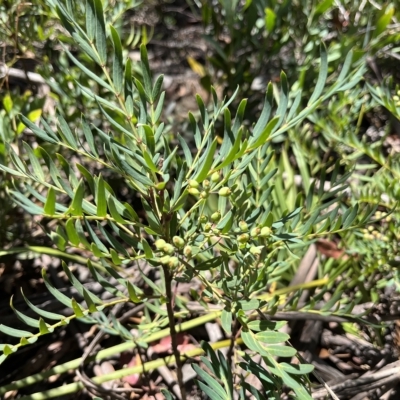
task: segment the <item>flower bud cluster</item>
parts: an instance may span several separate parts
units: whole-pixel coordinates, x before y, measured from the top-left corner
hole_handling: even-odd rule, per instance
[[[191,246],[187,245],[184,239],[178,236],[173,236],[172,241],[173,245],[167,242],[163,239],[157,239],[154,244],[156,248],[159,252],[159,261],[162,265],[166,265],[172,269],[176,269],[179,265],[179,261],[178,257],[174,255],[176,251],[182,253],[189,259],[192,255],[192,250]]]

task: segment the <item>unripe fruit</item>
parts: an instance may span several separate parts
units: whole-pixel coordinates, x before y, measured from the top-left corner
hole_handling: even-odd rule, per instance
[[[220,229],[214,228],[213,227],[212,231],[215,235],[219,235],[221,233]]]
[[[253,228],[250,232],[251,237],[256,237],[260,234],[261,230],[259,227],[254,227],[256,228]]]
[[[212,226],[212,224],[208,222],[208,223],[205,224],[204,230],[207,232],[209,232],[211,230]]]
[[[255,246],[251,246],[249,250],[251,254],[256,255],[260,255],[261,253],[261,249],[259,247]]]
[[[214,172],[211,176],[211,181],[214,183],[216,183],[220,181],[220,174],[218,172]]]
[[[163,250],[164,246],[167,244],[164,239],[159,239],[155,241],[155,247],[159,250]]]
[[[192,250],[191,246],[185,246],[185,247],[183,251],[184,255],[188,258],[190,258],[192,254]]]
[[[192,188],[198,188],[199,186],[199,182],[198,182],[195,180],[190,180],[189,182],[189,186]]]
[[[204,191],[203,190],[200,194],[200,197],[204,199],[208,198],[209,194],[208,192]]]
[[[229,197],[231,193],[231,191],[229,187],[223,187],[219,190],[218,194],[223,197]]]
[[[267,227],[263,227],[260,232],[259,236],[264,238],[269,237],[272,233],[272,232],[271,228]]]
[[[158,190],[164,190],[166,185],[166,182],[160,182],[156,184],[155,187]]]
[[[217,212],[215,212],[210,216],[212,217],[210,217],[213,222],[216,222],[220,220],[221,218],[221,214],[218,210]]]
[[[249,234],[245,233],[246,234],[242,234],[237,237],[238,242],[241,243],[247,243],[250,237]]]
[[[175,251],[174,247],[170,244],[167,243],[163,248],[162,250],[167,254],[172,255]]]
[[[173,240],[174,245],[179,249],[183,248],[185,244],[185,242],[182,238],[178,236],[174,236],[172,242]]]
[[[248,230],[248,224],[244,221],[240,221],[238,225],[239,225],[240,230],[243,232],[247,232]]]
[[[204,180],[203,182],[203,186],[206,190],[207,189],[210,187],[210,182],[208,180]]]
[[[198,196],[200,193],[198,189],[196,188],[191,187],[191,188],[188,189],[188,191],[190,194],[194,196]]]
[[[201,215],[199,219],[200,222],[202,223],[206,223],[208,220],[207,216],[203,215]]]
[[[169,256],[164,256],[160,258],[160,263],[163,265],[167,265],[170,261],[171,257]]]
[[[179,260],[178,258],[174,256],[175,257],[170,257],[170,259],[168,263],[168,266],[171,268],[177,268],[179,265]]]

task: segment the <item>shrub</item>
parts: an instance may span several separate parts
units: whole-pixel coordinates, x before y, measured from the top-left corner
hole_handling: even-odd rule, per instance
[[[57,221],[57,229],[47,232],[61,253],[75,247],[89,254],[87,266],[93,277],[113,298],[106,301],[86,288],[63,261],[64,273],[83,301],[68,297],[56,288],[43,269],[43,280],[54,298],[72,310],[68,317],[41,309],[26,303],[38,317],[32,318],[13,308],[17,316],[32,329],[28,331],[0,325],[0,332],[21,340],[1,345],[1,362],[21,348],[75,319],[99,325],[104,332],[122,337],[123,344],[102,350],[96,357],[100,359],[171,335],[173,356],[94,378],[95,384],[175,363],[182,399],[185,392],[181,369],[184,358],[205,354],[201,361],[208,367],[209,374],[194,364],[201,390],[213,399],[232,398],[235,389],[243,399],[247,390],[258,398],[279,398],[284,384],[300,399],[311,399],[307,375],[314,368],[309,365],[288,363],[280,360],[297,356],[297,351],[288,343],[289,335],[280,331],[286,322],[272,322],[277,310],[333,314],[358,319],[351,312],[354,303],[343,295],[343,287],[332,288],[337,273],[303,287],[322,287],[316,297],[299,305],[300,287],[286,287],[298,262],[312,241],[336,234],[343,236],[365,226],[378,206],[346,199],[350,168],[338,161],[322,170],[318,179],[304,175],[304,191],[297,189],[286,151],[274,154],[271,141],[290,130],[300,131],[305,118],[310,118],[332,98],[350,90],[360,81],[364,69],[363,62],[349,52],[336,80],[327,85],[328,57],[325,47],[321,46],[318,80],[305,108],[301,107],[302,91],[290,92],[285,72],[280,74],[280,88],[275,108],[272,83],[267,86],[261,114],[250,130],[244,126],[247,99],[240,99],[233,118],[229,108],[241,91],[238,87],[231,97],[220,100],[212,88],[212,103],[208,105],[197,95],[198,113],[189,113],[188,120],[195,147],[191,149],[181,135],[172,135],[161,120],[165,100],[162,75],[153,80],[145,44],[140,47],[140,74],[134,72],[132,60],[126,59],[118,29],[106,23],[101,0],[87,0],[84,25],[69,3],[53,0],[61,23],[79,47],[82,57],[77,57],[64,46],[65,52],[91,83],[102,89],[96,92],[78,82],[79,88],[96,102],[102,121],[91,121],[83,114],[79,126],[73,131],[60,111],[57,126],[42,118],[38,126],[25,116],[20,119],[36,135],[39,145],[35,149],[23,142],[24,153],[18,154],[8,147],[12,165],[1,164],[0,169],[17,178],[18,187],[9,191],[16,203],[32,214]],[[229,340],[201,346],[182,355],[178,349],[178,333],[219,318]],[[107,310],[116,304],[145,304],[146,311],[134,334]],[[190,292],[205,314],[198,317],[174,290],[178,283],[200,283],[201,292]],[[47,398],[73,393],[84,386],[79,381],[41,394]],[[112,182],[106,178],[106,170],[122,178],[128,190],[127,201],[120,197]],[[152,267],[162,279],[159,286],[143,272],[143,262]],[[249,386],[243,379],[250,372],[261,381],[261,391]],[[93,174],[82,164],[71,161],[73,154],[98,166]],[[313,309],[327,290],[333,290],[333,297],[318,310]],[[28,385],[32,381],[19,381],[0,388],[0,393]],[[125,271],[133,265],[144,284],[140,287]],[[78,368],[82,359],[57,367],[57,373]],[[227,360],[214,350],[225,346],[231,349]],[[255,364],[251,354],[260,354],[266,366]],[[95,64],[101,73],[94,73],[81,59]],[[210,311],[209,304],[216,305],[216,311]],[[284,295],[294,294],[283,303]],[[241,357],[231,357],[235,350]],[[114,47],[110,56],[109,43]],[[52,368],[45,376],[55,373]]]

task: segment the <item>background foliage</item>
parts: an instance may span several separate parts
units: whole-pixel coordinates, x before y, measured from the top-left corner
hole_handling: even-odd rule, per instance
[[[65,295],[42,269],[42,280],[48,291],[70,312],[54,313],[36,306],[23,294],[30,312],[21,312],[11,303],[16,316],[29,327],[0,325],[6,340],[0,346],[2,363],[10,356],[76,319],[99,327],[103,333],[121,338],[121,344],[104,348],[98,357],[103,358],[171,336],[173,355],[158,363],[122,369],[93,379],[94,384],[175,363],[181,398],[186,396],[177,334],[218,318],[228,340],[190,350],[188,356],[207,355],[200,358],[208,373],[194,363],[199,389],[211,398],[232,398],[235,389],[243,399],[250,392],[258,398],[279,398],[285,390],[301,398],[310,398],[309,363],[293,364],[297,353],[282,330],[285,322],[272,322],[276,313],[294,312],[331,315],[362,324],[368,321],[352,311],[355,304],[380,301],[383,287],[398,287],[398,213],[399,183],[398,151],[393,143],[400,111],[397,78],[387,61],[398,57],[399,28],[394,5],[371,2],[238,2],[210,1],[187,2],[192,18],[202,22],[206,51],[196,58],[187,53],[188,65],[199,78],[204,91],[183,122],[167,112],[171,101],[163,90],[163,74],[151,74],[151,55],[157,52],[158,28],[168,36],[172,26],[179,26],[178,14],[161,14],[155,27],[130,23],[152,7],[156,16],[163,4],[146,5],[131,1],[113,2],[91,0],[84,4],[57,1],[39,2],[28,8],[26,3],[3,1],[0,6],[1,28],[4,37],[0,152],[3,175],[1,197],[1,257],[49,253],[62,258],[62,269],[77,295]],[[324,252],[315,281],[291,287],[301,260],[312,243],[329,243],[335,254]],[[127,325],[112,316],[118,304],[126,308],[146,304],[139,324]],[[66,262],[83,262],[101,288],[103,293],[94,294]],[[47,236],[34,240],[22,209],[36,217]],[[41,395],[56,397],[82,389],[83,382],[65,385]],[[29,385],[27,379],[0,388],[0,394]],[[243,382],[249,372],[257,377],[262,386],[254,388]],[[78,368],[83,359],[61,365],[57,373]],[[199,285],[184,295],[173,293],[183,284]],[[12,69],[25,71],[21,84],[14,84]],[[215,349],[225,346],[231,349],[227,360]],[[265,365],[256,365],[251,356],[261,354]],[[303,291],[318,287],[312,297],[302,298]],[[40,380],[57,372],[53,369],[36,377]],[[193,301],[201,308],[193,312]],[[373,339],[380,341],[378,328]]]

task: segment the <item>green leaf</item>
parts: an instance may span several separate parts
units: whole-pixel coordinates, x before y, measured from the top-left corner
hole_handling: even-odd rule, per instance
[[[152,93],[152,98],[154,102],[160,94],[163,82],[164,76],[163,74],[162,74],[158,76],[154,85]],[[158,119],[157,117],[156,121]]]
[[[255,331],[275,330],[279,330],[280,329],[288,323],[286,321],[282,321],[276,322],[264,320],[254,320],[256,321],[251,321],[247,323],[247,327],[252,330]]]
[[[293,348],[288,346],[270,345],[264,348],[271,356],[278,357],[292,357],[296,355],[297,351]]]
[[[348,213],[346,212],[343,216],[343,229],[345,229],[349,227],[355,219],[357,215],[358,211],[358,204],[357,204],[353,207],[348,209],[349,212]]]
[[[30,309],[40,316],[48,319],[60,321],[65,319],[65,316],[43,310],[31,303],[28,298],[24,295],[22,288],[21,289],[21,293],[24,299],[24,300]]]
[[[36,125],[23,115],[21,113],[20,117],[22,121],[27,127],[31,129],[33,133],[41,139],[48,142],[53,144],[57,144],[59,142],[58,141],[51,137],[43,130]]]
[[[42,269],[42,276],[46,287],[51,294],[61,303],[70,308],[71,308],[71,300],[66,296],[55,288],[53,286],[50,282],[47,276],[45,269]]]
[[[268,33],[270,33],[274,30],[276,18],[276,14],[275,13],[272,9],[267,7],[265,10],[265,26]]]
[[[33,167],[33,171],[37,180],[40,182],[45,182],[45,179],[42,167],[39,161],[31,147],[25,142],[23,142],[23,145],[25,149],[28,154],[31,166]]]
[[[231,209],[227,214],[225,214],[223,218],[221,220],[216,227],[218,229],[220,229],[222,234],[224,234],[228,232],[231,228],[232,227],[234,214],[233,213]]]
[[[41,335],[47,334],[52,332],[54,330],[49,328],[45,322],[41,317],[39,320],[39,330]]]
[[[47,194],[47,198],[44,207],[44,213],[51,216],[55,215],[56,207],[56,195],[54,190],[53,187],[50,187]]]
[[[88,307],[89,311],[89,312],[93,313],[98,311],[98,310],[91,297],[91,295],[83,286],[82,290],[84,299]]]
[[[93,42],[95,36],[96,24],[95,18],[96,18],[94,5],[93,1],[87,0],[86,3],[85,14],[86,12],[86,29],[87,35],[90,41]]]
[[[77,188],[74,194],[74,196],[71,204],[68,210],[69,213],[76,216],[82,216],[83,214],[82,209],[82,205],[84,194],[85,189],[83,180],[81,179]]]
[[[115,87],[118,94],[122,93],[123,87],[123,83],[124,69],[123,62],[122,49],[121,40],[119,35],[115,28],[111,24],[110,26],[111,36],[114,48],[113,71],[113,82]]]
[[[71,303],[73,311],[77,318],[81,318],[85,316],[83,312],[83,310],[80,306],[76,301],[74,298],[72,298]]]
[[[106,193],[104,183],[104,181],[101,175],[100,175],[98,179],[97,192],[97,197],[96,201],[97,207],[97,216],[102,217],[106,217],[107,213],[107,204]]]
[[[225,309],[222,312],[221,317],[221,321],[222,327],[228,335],[232,333],[232,312]]]
[[[217,138],[215,138],[212,143],[210,147],[205,150],[205,157],[202,164],[198,169],[198,171],[193,178],[195,180],[200,183],[207,177],[210,172],[218,142],[217,143]]]
[[[145,160],[147,167],[153,172],[158,172],[158,169],[154,163],[151,157],[147,151],[143,151],[143,156]]]
[[[25,324],[29,326],[34,328],[38,328],[39,326],[39,321],[28,316],[22,313],[15,308],[13,304],[13,299],[11,296],[10,305],[10,306],[14,313],[16,314],[17,318]]]
[[[65,226],[66,231],[68,238],[68,239],[72,245],[77,246],[79,246],[80,242],[80,238],[75,228],[74,223],[74,219],[70,218],[69,218],[66,223]]]
[[[141,62],[143,78],[144,85],[144,89],[146,96],[150,101],[152,104],[154,100],[152,96],[152,92],[151,75],[146,46],[143,43],[140,47]]]
[[[272,107],[273,95],[273,88],[272,83],[269,83],[267,89],[264,102],[263,109],[259,118],[253,130],[253,135],[254,137],[258,137],[262,132],[265,128],[267,124],[270,117]]]
[[[228,154],[225,158],[223,162],[215,168],[214,167],[214,171],[217,171],[227,166],[238,157],[240,145],[241,145],[241,141],[243,133],[243,129],[239,129],[238,133],[235,140],[234,144],[231,148]]]
[[[13,337],[21,338],[33,336],[31,332],[20,330],[6,326],[7,325],[0,324],[0,332]]]
[[[327,51],[325,46],[322,42],[320,48],[320,60],[321,58],[320,69],[318,79],[313,93],[307,104],[310,105],[317,101],[322,93],[324,87],[326,82],[328,71],[328,62]]]
[[[82,129],[85,136],[85,138],[90,150],[94,156],[98,158],[99,157],[92,132],[87,122],[85,117],[82,115],[81,120]]]
[[[75,151],[78,147],[78,146],[75,138],[66,121],[61,114],[58,113],[57,116],[62,135],[65,139],[65,140]]]
[[[227,395],[225,391],[221,385],[212,377],[203,370],[196,364],[192,364],[192,367],[200,378],[205,381],[209,388],[215,393],[214,397],[210,397],[214,400],[215,398],[215,400],[219,398],[223,400],[227,399]]]
[[[255,335],[256,339],[260,341],[269,344],[285,343],[290,337],[288,334],[280,332],[274,331],[263,331],[261,332],[260,332]]]
[[[108,207],[111,215],[114,220],[118,223],[124,224],[128,224],[129,222],[124,220],[124,219],[117,210],[117,209],[113,196],[109,196],[108,201]]]
[[[132,302],[137,304],[141,302],[140,296],[139,298],[134,287],[129,281],[126,281],[126,285],[128,289],[129,297]]]
[[[390,22],[394,14],[395,10],[394,6],[390,3],[378,14],[380,15],[376,23],[376,26],[374,32],[373,30],[373,35],[375,38],[382,34],[383,33]],[[390,34],[388,31],[388,35]]]
[[[195,270],[202,271],[209,270],[216,267],[220,266],[223,260],[224,259],[220,256],[205,261],[198,264],[194,267]]]
[[[295,364],[297,365],[289,364],[284,362],[280,362],[280,367],[285,371],[291,374],[298,375],[305,375],[310,373],[314,370],[314,366],[310,364]]]
[[[76,59],[61,42],[61,45],[68,56],[79,69],[81,70],[89,77],[105,88],[111,92],[113,92],[113,91],[112,87],[97,75],[91,71]],[[99,1],[101,0],[96,0]]]
[[[95,33],[96,47],[99,54],[101,60],[104,65],[107,59],[106,35],[105,28],[104,13],[102,4],[102,0],[88,0],[94,3],[94,8],[96,21],[95,26]]]
[[[257,148],[262,145],[264,145],[272,132],[277,125],[280,119],[280,117],[279,116],[275,116],[267,125],[263,131],[262,131],[258,137],[254,137],[252,141],[250,142],[249,147],[247,150],[248,152]]]
[[[145,255],[147,259],[151,259],[154,258],[153,252],[150,246],[147,241],[143,238],[142,237],[142,241],[141,241]]]
[[[115,250],[111,248],[110,251],[111,257],[113,264],[117,265],[117,266],[121,265],[122,262],[118,255],[118,254]]]

